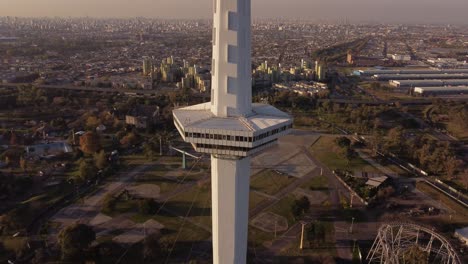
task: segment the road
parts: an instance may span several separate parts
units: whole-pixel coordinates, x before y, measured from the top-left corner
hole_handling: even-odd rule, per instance
[[[131,96],[145,96],[149,97],[151,96],[155,96],[163,92],[167,92],[174,91],[175,88],[171,87],[160,87],[156,89],[147,90],[139,89],[126,89],[106,88],[96,87],[76,86],[68,84],[56,85],[35,85],[31,83],[0,83],[0,87],[6,88],[15,89],[21,86],[29,85],[33,85],[38,88],[48,90],[66,90],[82,92],[89,92],[109,94],[119,94]],[[195,92],[191,96],[202,98],[206,95],[199,93]]]

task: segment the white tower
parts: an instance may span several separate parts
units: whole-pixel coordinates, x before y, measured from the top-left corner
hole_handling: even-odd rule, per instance
[[[248,223],[250,167],[250,156],[274,144],[280,136],[287,134],[292,125],[292,120],[290,116],[269,105],[259,104],[252,104],[251,73],[251,0],[214,0],[213,56],[212,69],[212,87],[211,102],[178,109],[173,111],[175,125],[185,141],[191,143],[197,152],[211,154],[212,191],[213,263],[218,264],[232,263],[241,264],[246,262]]]

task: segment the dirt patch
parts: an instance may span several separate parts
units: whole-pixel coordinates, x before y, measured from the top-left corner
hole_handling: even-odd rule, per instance
[[[104,214],[100,213],[95,218],[91,220],[89,224],[92,226],[98,226],[111,220],[112,220],[112,217],[108,216]]]
[[[136,185],[128,187],[127,189],[131,195],[141,198],[159,199],[160,195],[160,188],[158,185],[152,184],[139,184],[141,185]]]
[[[296,198],[299,198],[304,196],[308,198],[310,202],[311,205],[321,205],[328,199],[328,195],[326,192],[322,191],[315,191],[298,188],[300,189],[296,189],[293,193]]]
[[[276,167],[277,170],[288,175],[295,176],[293,177],[300,178],[306,175],[311,172],[317,167],[313,161],[308,158],[306,154],[300,153]]]
[[[141,241],[147,236],[153,234],[160,234],[160,230],[164,228],[164,225],[156,221],[151,219],[142,224],[136,224],[132,229],[125,232],[113,238],[113,241],[122,244],[126,244],[130,245]]]

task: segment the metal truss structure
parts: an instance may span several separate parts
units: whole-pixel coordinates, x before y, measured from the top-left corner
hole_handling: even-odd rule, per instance
[[[379,229],[379,232],[367,257],[368,263],[393,264],[403,264],[402,258],[406,251],[412,247],[417,246],[428,255],[428,259],[427,263],[448,264],[461,264],[460,259],[448,241],[441,235],[428,228],[413,224],[399,223],[383,224]]]

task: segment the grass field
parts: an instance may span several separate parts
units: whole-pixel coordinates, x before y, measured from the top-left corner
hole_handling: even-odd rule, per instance
[[[3,245],[6,250],[18,253],[19,252],[24,248],[26,243],[27,243],[27,238],[19,237],[14,238],[12,237],[0,237],[0,241],[2,241]]]
[[[326,240],[318,244],[316,243],[309,243],[307,236],[307,233],[304,239],[304,249],[302,250],[299,249],[300,241],[300,236],[297,237],[296,243],[294,243],[287,249],[281,252],[280,256],[297,257],[306,257],[304,258],[311,262],[304,262],[307,263],[336,263],[332,260],[337,256],[336,246],[333,241],[334,227],[331,222],[324,222],[327,231]]]
[[[121,159],[124,163],[125,164],[129,166],[139,166],[148,163],[148,161],[144,155],[125,155],[127,156],[122,156]]]
[[[268,233],[256,228],[252,226],[249,226],[248,235],[248,239],[249,247],[254,247],[257,249],[264,247],[264,244],[272,241],[275,237],[274,238],[274,233]]]
[[[252,175],[251,185],[251,189],[265,193],[269,195],[274,195],[284,188],[292,183],[296,180],[295,178],[287,175],[281,174],[275,171],[271,170],[265,170],[253,176]]]
[[[312,179],[301,186],[303,188],[311,190],[328,190],[329,188],[328,184],[328,180],[326,176],[320,175],[322,176],[317,176],[313,178]]]
[[[288,225],[291,226],[296,222],[296,220],[293,215],[291,209],[293,204],[295,200],[295,197],[291,194],[281,200],[271,207],[270,211],[276,214],[280,215],[284,217],[288,220]]]
[[[249,208],[251,209],[255,208],[255,207],[266,199],[265,197],[261,195],[251,191],[250,193],[249,200]]]
[[[315,157],[329,168],[333,170],[343,170],[358,171],[375,172],[379,171],[360,157],[355,157],[349,162],[337,152],[335,141],[335,137],[327,136],[322,136],[314,145],[310,147],[310,150]]]
[[[194,186],[191,190],[182,193],[169,200],[164,207],[169,211],[181,216],[186,216],[189,210],[191,211],[188,215],[192,222],[193,221],[199,223],[207,227],[211,227],[211,192],[209,186],[200,187]]]
[[[418,190],[419,190],[425,193],[433,199],[441,202],[445,205],[457,213],[454,216],[454,220],[458,219],[456,218],[461,218],[464,222],[468,222],[468,209],[467,209],[449,197],[425,182],[418,182],[416,186]]]
[[[193,243],[197,243],[208,239],[211,237],[211,233],[189,222],[177,217],[173,216],[162,215],[152,216],[151,218],[157,221],[165,226],[161,233],[160,243],[167,246],[169,248],[173,247],[173,251],[171,255],[174,259],[178,256],[188,256],[191,250]],[[140,220],[143,222],[150,218],[140,219],[135,219],[136,220]],[[129,260],[129,262],[123,262],[126,263],[133,263],[134,260]]]

